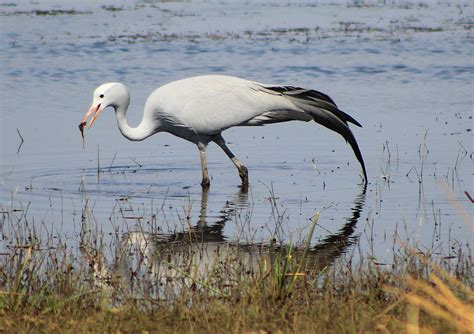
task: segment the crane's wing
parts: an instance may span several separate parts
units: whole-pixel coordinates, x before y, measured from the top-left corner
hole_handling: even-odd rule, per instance
[[[342,122],[347,126],[347,121],[361,127],[361,124],[349,115],[339,109],[333,100],[327,95],[317,91],[291,86],[264,86],[263,84],[259,90],[266,93],[275,95],[282,96],[289,100],[309,117],[308,121],[313,119],[320,124],[327,126],[327,125],[320,122],[332,123],[327,119],[333,117]],[[288,121],[293,119],[285,119],[285,113],[288,117],[297,116],[297,114],[282,110],[271,110],[249,121],[247,125],[262,125],[266,123],[264,118],[268,118],[268,122],[272,123],[276,121]]]

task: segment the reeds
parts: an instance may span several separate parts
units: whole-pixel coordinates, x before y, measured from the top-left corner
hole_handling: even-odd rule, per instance
[[[160,235],[154,229],[155,217],[149,222],[138,219],[138,228],[106,238],[85,200],[81,223],[81,230],[76,239],[66,241],[50,232],[37,230],[27,219],[27,215],[4,211],[2,223],[4,240],[0,258],[0,330],[4,332],[131,332],[266,332],[407,332],[411,333],[446,332],[470,332],[473,324],[472,259],[469,245],[459,246],[458,258],[449,257],[449,266],[442,255],[427,254],[405,245],[394,252],[393,266],[384,266],[373,260],[356,262],[349,252],[328,252],[337,255],[329,260],[320,256],[324,249],[311,246],[312,235],[318,227],[319,212],[309,222],[305,238],[300,242],[286,244],[277,241],[246,243],[202,239],[206,226],[200,223],[195,227],[184,221],[185,231],[171,235]],[[332,243],[346,243],[345,239],[335,238]],[[275,214],[275,219],[281,219],[281,214]]]
[[[445,270],[425,259],[423,259],[432,270],[427,277],[417,277],[413,275],[408,275],[405,279],[403,288],[386,287],[386,290],[396,294],[407,306],[406,329],[406,333],[437,333],[436,328],[433,328],[433,324],[428,323],[423,325],[420,322],[420,311],[422,311],[432,318],[446,324],[458,333],[474,333],[474,293],[471,288],[458,279],[454,277]]]

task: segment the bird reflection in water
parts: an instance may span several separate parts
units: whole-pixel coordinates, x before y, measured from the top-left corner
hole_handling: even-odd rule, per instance
[[[203,188],[201,200],[201,208],[198,222],[187,230],[167,235],[159,235],[142,232],[132,232],[126,233],[117,248],[116,261],[114,265],[115,276],[121,277],[121,281],[130,286],[148,281],[147,285],[152,285],[160,297],[167,296],[166,291],[176,293],[185,285],[190,286],[198,281],[206,278],[208,274],[218,275],[225,272],[226,279],[231,283],[235,275],[245,273],[251,275],[262,271],[263,262],[270,263],[275,256],[282,255],[289,249],[289,245],[279,244],[275,242],[266,243],[232,242],[228,241],[223,232],[226,223],[234,218],[238,213],[239,209],[248,205],[248,194],[246,189],[242,189],[237,193],[232,201],[227,201],[220,213],[219,219],[212,224],[208,223],[207,209],[208,197],[208,190]],[[331,265],[353,245],[357,242],[356,227],[365,203],[366,188],[364,186],[353,202],[350,215],[343,226],[336,232],[327,236],[316,244],[309,247],[306,252],[306,271],[318,272]],[[298,252],[298,248],[293,248],[293,254]]]

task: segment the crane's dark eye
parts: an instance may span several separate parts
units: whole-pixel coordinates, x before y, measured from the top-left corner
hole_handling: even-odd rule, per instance
[[[102,94],[98,97],[103,98],[104,98],[104,94]]]

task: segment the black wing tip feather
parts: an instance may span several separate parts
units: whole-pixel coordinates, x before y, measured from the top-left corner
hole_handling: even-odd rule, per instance
[[[353,150],[354,153],[361,166],[366,186],[368,182],[368,180],[367,173],[364,160],[361,153],[360,149],[354,135],[348,126],[345,127],[347,128],[341,131],[338,129],[331,128],[335,131],[342,135],[344,138],[350,145]]]
[[[365,184],[366,186],[368,182],[368,178],[364,161],[358,145],[356,141],[354,136],[352,134],[352,140],[350,140],[348,141],[352,148],[356,157],[359,162],[361,166],[364,178]]]
[[[315,122],[316,122],[339,134],[348,142],[352,149],[357,159],[361,166],[365,182],[367,185],[368,181],[367,173],[364,160],[357,142],[349,126],[338,119],[334,117],[332,121],[330,119],[318,118],[320,119],[315,118]]]
[[[331,113],[335,121],[336,119],[340,122],[333,122],[322,119],[315,119],[316,122],[338,133],[343,136],[345,140],[349,143],[355,155],[361,166],[366,186],[368,182],[368,179],[365,164],[360,149],[354,136],[347,123],[347,121],[359,127],[363,126],[351,116],[339,109],[333,100],[327,95],[315,90],[310,90],[298,87],[290,86],[269,86],[271,87],[264,87],[277,93],[289,96],[293,98],[304,100],[310,105],[312,101],[315,102],[320,101],[320,105],[318,107],[326,110]]]
[[[297,97],[306,98],[310,97],[319,99],[323,101],[328,102],[332,104],[337,107],[336,103],[334,102],[332,98],[325,94],[321,92],[315,90],[307,89],[301,87],[291,86],[268,86],[264,88],[283,94],[286,93],[291,93],[300,92],[293,96]]]
[[[338,109],[340,113],[342,113],[344,116],[346,121],[351,123],[359,127],[362,127],[362,125],[356,120],[351,116],[348,114],[339,109]]]
[[[326,109],[333,112],[339,118],[344,122],[349,122],[359,127],[362,127],[362,125],[350,115],[339,109],[333,99],[329,96],[319,91],[292,86],[271,86],[265,88],[281,94],[288,95],[294,98],[300,99],[311,102],[321,101],[324,103],[328,103],[329,105],[326,104]]]

